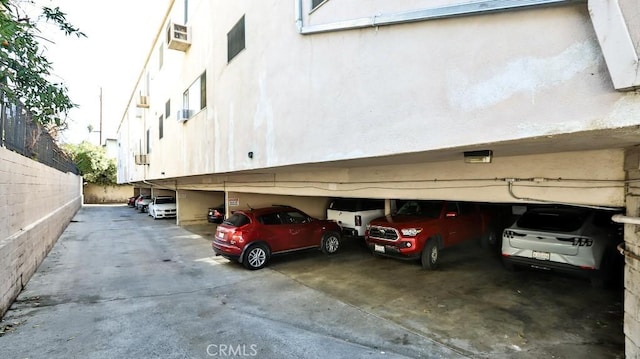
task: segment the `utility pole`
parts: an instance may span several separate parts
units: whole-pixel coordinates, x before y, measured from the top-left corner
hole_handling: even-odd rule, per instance
[[[102,146],[102,135],[103,127],[102,129],[103,115],[103,108],[102,110],[103,104],[103,100],[102,87],[100,87],[99,104],[100,107],[99,108],[100,112],[99,117],[99,146]]]

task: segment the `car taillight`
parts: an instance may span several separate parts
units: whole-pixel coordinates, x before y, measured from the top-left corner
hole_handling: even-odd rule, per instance
[[[230,242],[231,244],[240,243],[240,244],[244,243],[243,233],[241,232],[234,232],[231,238]]]
[[[362,224],[362,220],[360,215],[356,215],[355,218],[355,225],[357,226],[361,226]]]

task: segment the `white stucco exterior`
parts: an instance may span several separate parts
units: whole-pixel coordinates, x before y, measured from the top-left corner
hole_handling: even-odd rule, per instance
[[[628,207],[629,169],[624,166],[628,150],[640,144],[640,81],[638,60],[640,32],[637,1],[562,0],[488,1],[432,0],[329,0],[312,10],[310,0],[225,1],[189,0],[186,14],[183,0],[172,1],[144,64],[133,64],[142,70],[119,126],[118,182],[176,190],[178,201],[178,222],[204,221],[203,208],[231,195],[242,203],[280,196],[284,199],[296,196],[312,208],[326,202],[321,198],[347,196],[386,198],[444,198],[503,203],[543,202],[613,207]],[[184,51],[168,49],[166,28],[171,23],[187,25],[191,44]],[[228,33],[244,18],[244,48],[228,62]],[[469,164],[463,162],[463,151],[493,150],[492,162],[487,164]],[[638,355],[640,344],[628,339],[627,355]],[[638,313],[625,316],[626,327],[639,321]],[[188,117],[177,121],[181,110],[190,110]],[[637,330],[628,329],[627,338],[637,337]],[[634,273],[629,275],[633,283],[640,280]]]

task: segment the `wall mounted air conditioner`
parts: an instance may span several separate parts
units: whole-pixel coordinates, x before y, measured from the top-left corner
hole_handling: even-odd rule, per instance
[[[178,110],[176,117],[178,122],[184,122],[188,120],[192,115],[192,110],[188,109],[180,109],[182,110]]]
[[[138,165],[148,165],[149,163],[149,158],[147,154],[136,154],[135,157],[135,164]]]
[[[149,100],[147,96],[141,95],[138,98],[138,100],[136,106],[140,108],[149,108]]]
[[[191,40],[190,29],[188,26],[178,24],[170,22],[167,27],[166,35],[167,37],[167,47],[174,50],[185,51],[189,48],[191,44]]]

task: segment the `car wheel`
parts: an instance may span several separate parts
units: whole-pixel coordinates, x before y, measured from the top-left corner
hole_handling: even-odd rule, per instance
[[[432,270],[437,268],[439,256],[439,251],[436,240],[430,238],[426,243],[424,248],[421,254],[421,264],[423,269]]]
[[[340,238],[338,234],[334,232],[327,232],[323,237],[321,247],[322,245],[322,251],[326,254],[331,254],[336,253],[340,246]]]
[[[254,270],[260,269],[264,267],[269,257],[268,249],[263,244],[257,244],[250,247],[245,254],[243,260],[243,264],[247,269]]]
[[[481,238],[481,247],[484,249],[491,250],[497,247],[498,245],[498,237],[496,231],[493,229],[489,229]]]

